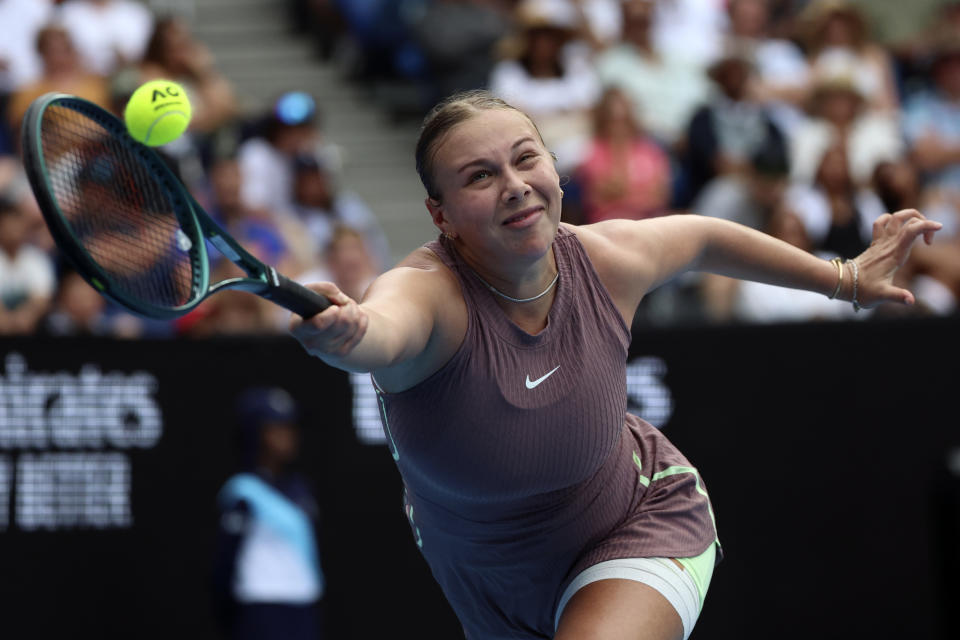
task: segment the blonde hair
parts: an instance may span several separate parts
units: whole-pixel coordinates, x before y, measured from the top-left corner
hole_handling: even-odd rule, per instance
[[[416,169],[429,197],[439,202],[440,195],[433,178],[434,167],[433,162],[436,151],[444,136],[456,126],[483,111],[497,109],[514,111],[524,116],[531,124],[542,142],[542,136],[532,119],[525,113],[486,90],[470,90],[453,94],[433,107],[424,118],[415,151]]]

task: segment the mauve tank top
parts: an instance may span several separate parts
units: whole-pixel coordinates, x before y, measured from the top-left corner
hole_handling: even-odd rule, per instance
[[[717,540],[711,507],[703,483],[691,465],[656,428],[627,412],[625,367],[630,333],[576,235],[561,227],[553,245],[560,276],[546,329],[534,336],[524,332],[506,316],[489,291],[444,238],[427,245],[458,278],[468,313],[468,328],[459,350],[439,371],[410,389],[397,393],[378,392],[382,420],[391,451],[404,481],[404,507],[418,545],[470,640],[553,638],[555,609],[566,585],[582,570],[604,560],[629,557],[688,557],[700,554]]]

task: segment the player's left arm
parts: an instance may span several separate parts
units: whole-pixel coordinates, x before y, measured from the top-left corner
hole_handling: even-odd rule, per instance
[[[618,220],[584,227],[588,235],[597,234],[596,242],[609,245],[609,250],[599,258],[598,269],[615,298],[637,302],[647,292],[687,271],[702,271],[736,278],[831,295],[837,287],[839,275],[835,265],[778,239],[743,225],[711,217],[687,214],[667,216],[639,221]],[[910,292],[893,284],[893,275],[905,261],[915,240],[922,234],[928,245],[941,224],[927,219],[917,210],[905,210],[879,217],[873,225],[873,239],[869,248],[854,259],[857,264],[857,300],[863,307],[870,307],[889,301],[913,304],[914,298]],[[837,298],[852,300],[854,274],[852,265],[844,264],[842,285]],[[604,252],[591,251],[592,258]]]

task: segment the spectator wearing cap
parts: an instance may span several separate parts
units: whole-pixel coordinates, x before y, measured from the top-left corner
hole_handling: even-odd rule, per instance
[[[599,98],[601,88],[592,65],[590,46],[579,36],[584,28],[581,12],[567,0],[521,0],[514,13],[516,32],[501,42],[502,59],[492,68],[489,83],[490,91],[528,114],[537,125],[547,148],[556,154],[558,170],[562,173],[572,171],[582,159],[590,137],[590,111]]]
[[[241,193],[244,202],[247,206],[257,209],[264,209],[275,214],[293,209],[294,165],[297,156],[304,154],[314,154],[323,159],[329,168],[339,172],[340,161],[338,148],[324,140],[321,129],[319,113],[315,99],[306,92],[294,90],[283,93],[274,102],[259,124],[259,129],[253,136],[241,143],[237,154],[242,178]]]
[[[765,223],[756,217],[759,208],[755,202],[754,188],[761,165],[768,167],[786,166],[787,157],[786,140],[765,105],[752,100],[749,91],[755,68],[751,43],[731,38],[725,45],[724,51],[707,70],[715,86],[714,97],[695,112],[688,127],[686,151],[683,164],[686,172],[687,198],[695,212],[736,221],[758,229]]]
[[[292,469],[299,447],[299,408],[288,392],[278,387],[254,387],[244,391],[237,402],[237,426],[241,471],[227,480],[216,499],[220,515],[214,567],[214,598],[217,616],[228,638],[250,640],[282,638],[286,640],[319,640],[322,636],[319,604],[325,587],[317,543],[318,507],[306,481]]]
[[[626,0],[622,5],[623,39],[597,56],[595,63],[597,74],[602,85],[619,87],[627,94],[634,108],[634,116],[639,125],[664,146],[672,150],[679,147],[692,114],[708,95],[708,83],[701,67],[674,53],[655,50],[652,37],[652,24],[655,8],[655,0]]]

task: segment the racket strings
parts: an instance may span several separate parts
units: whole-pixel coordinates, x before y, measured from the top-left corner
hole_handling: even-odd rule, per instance
[[[112,287],[119,289],[126,295],[157,306],[176,307],[190,302],[195,294],[198,268],[190,236],[184,232],[175,213],[175,205],[143,160],[124,143],[96,122],[70,108],[51,106],[45,113],[41,124],[44,155],[54,198],[72,232],[90,256],[110,278]]]

